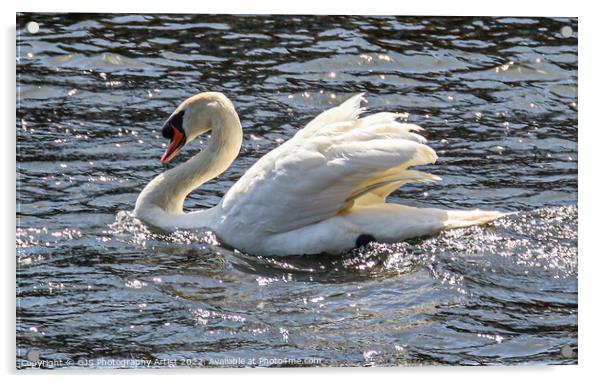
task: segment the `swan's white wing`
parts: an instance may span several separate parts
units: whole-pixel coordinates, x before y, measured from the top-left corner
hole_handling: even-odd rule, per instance
[[[295,138],[306,138],[314,135],[324,128],[340,122],[351,121],[357,120],[359,116],[365,110],[360,107],[361,101],[365,101],[363,94],[359,94],[350,98],[338,106],[327,110],[317,116],[295,135]]]
[[[433,163],[437,158],[435,152],[424,144],[424,138],[413,132],[421,129],[417,126],[394,121],[399,115],[392,113],[379,113],[359,119],[361,95],[357,95],[339,106],[322,113],[283,145],[267,154],[251,167],[245,174],[228,192],[222,201],[222,209],[229,217],[239,222],[243,231],[248,226],[260,227],[270,234],[293,230],[341,214],[355,203],[364,205],[374,202],[382,202],[386,196],[401,184],[411,181],[433,180],[437,178],[425,173],[406,170],[412,166]]]

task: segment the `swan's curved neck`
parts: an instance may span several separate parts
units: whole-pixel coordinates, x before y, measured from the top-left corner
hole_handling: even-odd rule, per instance
[[[136,203],[135,213],[139,216],[144,214],[144,210],[159,210],[170,215],[178,215],[183,214],[183,203],[188,194],[204,183],[218,176],[228,168],[238,155],[242,142],[243,135],[239,118],[231,103],[221,105],[212,118],[211,135],[206,148],[184,163],[159,175],[152,180],[140,194]]]

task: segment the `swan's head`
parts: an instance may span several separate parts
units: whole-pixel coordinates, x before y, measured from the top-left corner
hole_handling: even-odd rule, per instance
[[[193,140],[198,136],[211,130],[216,123],[220,115],[220,111],[224,104],[224,100],[229,101],[223,94],[215,92],[204,92],[191,97],[180,104],[164,124],[162,130],[162,136],[170,140],[170,144],[160,160],[164,164],[169,163],[180,151],[185,145]]]

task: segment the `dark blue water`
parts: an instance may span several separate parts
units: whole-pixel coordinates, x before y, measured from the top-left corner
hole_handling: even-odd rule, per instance
[[[577,19],[503,18],[144,15],[38,15],[18,15],[17,62],[17,366],[27,368],[43,362],[48,367],[144,367],[145,361],[166,365],[193,366],[491,364],[576,364],[577,350]],[[409,121],[422,126],[440,161],[422,169],[444,178],[439,183],[403,186],[389,200],[413,206],[492,209],[520,212],[488,226],[456,230],[392,245],[372,245],[341,256],[258,258],[221,246],[212,234],[177,233],[157,237],[129,215],[138,193],[153,176],[164,170],[158,161],[167,144],[158,132],[164,119],[188,96],[206,90],[221,91],[234,101],[245,131],[242,153],[228,172],[194,192],[186,202],[187,210],[212,207],[253,162],[291,136],[317,114],[358,92],[366,92],[369,110],[407,112]],[[28,34],[23,25],[32,19],[41,25],[38,34]],[[190,144],[177,161],[182,161],[201,148]],[[567,25],[573,30],[567,38],[559,32]]]

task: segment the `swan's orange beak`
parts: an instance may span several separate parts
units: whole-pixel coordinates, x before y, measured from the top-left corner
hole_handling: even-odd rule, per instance
[[[180,150],[184,145],[186,141],[185,135],[178,129],[172,126],[172,133],[173,135],[170,144],[165,152],[161,158],[161,163],[164,164],[168,163],[178,154]]]

